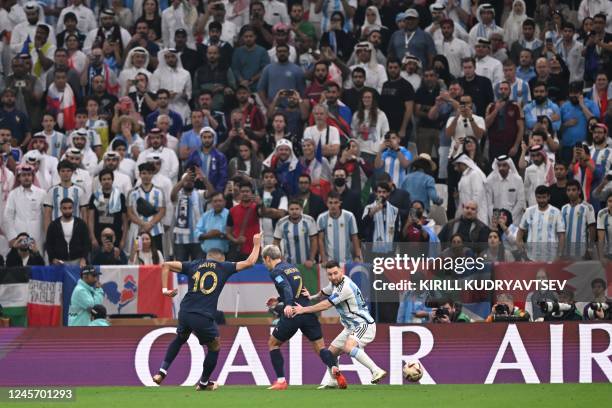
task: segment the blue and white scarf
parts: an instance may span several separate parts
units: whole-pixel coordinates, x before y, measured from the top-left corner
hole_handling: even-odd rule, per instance
[[[396,221],[399,214],[399,209],[386,201],[384,209],[375,213],[373,217],[374,225],[374,230],[372,238],[374,252],[389,252],[392,248],[396,231],[395,232]],[[371,209],[376,207],[379,204],[375,201],[364,208],[363,219],[367,216]]]
[[[121,193],[119,189],[113,186],[107,205],[107,209],[109,214],[115,214],[121,212]],[[99,208],[100,204],[104,203],[106,199],[101,188],[100,188],[95,192],[93,193],[94,197],[94,207]]]

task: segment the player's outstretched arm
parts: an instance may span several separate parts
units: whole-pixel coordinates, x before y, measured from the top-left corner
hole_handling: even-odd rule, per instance
[[[328,309],[334,306],[330,301],[324,300],[314,305],[305,307],[298,304],[291,307],[290,314],[286,317],[291,317],[296,315],[310,313],[315,313],[323,311]],[[287,310],[286,313],[287,315]]]
[[[261,234],[258,233],[253,236],[253,248],[249,256],[245,261],[237,262],[236,265],[236,270],[239,271],[252,267],[257,261],[259,257],[261,241]]]
[[[161,272],[162,292],[163,296],[173,297],[177,295],[179,289],[168,290],[166,286],[168,281],[169,273],[171,271],[175,273],[181,272],[182,268],[182,263],[177,261],[169,261],[162,264]]]

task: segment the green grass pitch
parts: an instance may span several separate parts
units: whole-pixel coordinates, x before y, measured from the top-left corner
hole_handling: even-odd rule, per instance
[[[553,407],[557,408],[576,407],[612,407],[612,384],[550,384],[536,385],[514,384],[494,385],[461,385],[349,386],[349,390],[317,390],[315,386],[294,386],[285,391],[267,391],[265,387],[245,386],[233,386],[221,387],[215,392],[196,392],[190,387],[82,387],[75,390],[76,400],[71,402],[22,402],[14,404],[1,404],[5,407],[14,406],[22,408],[29,407],[101,407],[146,408],[169,407],[177,408],[198,407],[224,408],[245,407],[253,408],[266,407],[274,408],[280,407],[303,408],[338,406],[343,407],[370,407],[374,408],[391,407],[453,407],[536,408]]]

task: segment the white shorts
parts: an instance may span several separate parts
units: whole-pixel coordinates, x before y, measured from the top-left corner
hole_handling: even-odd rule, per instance
[[[374,340],[376,333],[376,324],[364,324],[352,329],[346,328],[332,341],[331,346],[339,349],[343,349],[345,344],[347,340],[351,337],[357,341],[360,348],[363,348]]]

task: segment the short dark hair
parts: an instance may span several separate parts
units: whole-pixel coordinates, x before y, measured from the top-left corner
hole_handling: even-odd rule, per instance
[[[568,89],[568,93],[582,93],[583,89],[583,82],[581,81],[574,81],[570,83]]]
[[[379,188],[383,189],[388,192],[391,192],[391,189],[388,183],[386,182],[380,182],[376,185],[376,189],[380,189]]]
[[[64,204],[69,203],[72,205],[74,205],[74,201],[70,198],[66,197],[67,198],[63,198],[60,202],[60,206]]]
[[[157,90],[156,96],[158,97],[162,94],[164,94],[169,97],[170,95],[169,91],[166,89],[162,89],[164,88]]]
[[[571,180],[568,180],[566,185],[566,189],[570,187],[570,186],[575,187],[580,191],[582,187],[579,181],[574,179],[569,179]]]
[[[99,173],[98,178],[99,176],[99,180],[101,180],[103,176],[108,175],[110,175],[112,180],[114,181],[114,173],[112,170],[105,168],[103,168]]]
[[[225,198],[225,197],[223,193],[224,192],[215,192],[210,196],[210,200],[214,199],[215,197],[220,195],[224,200]]]
[[[535,88],[542,87],[544,87],[546,91],[547,90],[547,86],[546,82],[540,81],[536,81],[533,88],[535,91]]]
[[[363,68],[359,67],[355,67],[351,73],[351,76],[356,73],[360,73],[364,75],[364,77],[366,76],[366,72]]]
[[[535,191],[535,195],[550,195],[550,190],[548,186],[544,185],[540,185],[536,187]]]
[[[327,200],[332,199],[339,199],[337,200],[342,201],[341,196],[337,191],[332,191],[328,194],[327,199]]]
[[[277,44],[275,47],[276,50],[280,49],[278,48],[283,48],[287,49],[288,52],[289,50],[289,45],[287,44]]]
[[[298,182],[299,180],[299,179],[303,178],[307,178],[310,184],[312,181],[311,176],[308,174],[301,174],[298,178]]]
[[[149,172],[153,172],[155,171],[155,167],[153,163],[151,162],[143,162],[145,163],[141,163],[138,167],[139,172],[145,171]]]
[[[524,27],[528,26],[534,28],[535,30],[535,24],[534,20],[528,18],[523,21],[522,26]]]
[[[475,67],[476,63],[476,61],[474,57],[466,57],[461,59],[461,63],[462,65],[468,62],[472,63]]]
[[[253,186],[250,182],[246,181],[243,181],[239,183],[239,189],[242,189],[243,187],[247,187],[252,191],[250,192],[254,191]]]
[[[335,260],[328,260],[325,265],[326,270],[327,269],[331,269],[336,267],[340,267],[340,264]]]
[[[292,198],[288,203],[288,207],[292,205],[297,205],[303,208],[303,204],[302,200],[301,200],[297,198]]]
[[[73,171],[75,170],[75,167],[70,161],[66,160],[62,160],[58,163],[57,168],[58,172],[59,171],[62,169],[67,168]]]
[[[277,177],[275,171],[270,168],[266,168],[262,171],[261,175],[262,179],[264,178],[266,174],[272,174],[277,180]]]
[[[562,23],[561,28],[564,29],[571,29],[572,31],[576,31],[576,29],[573,23],[566,21]]]
[[[536,130],[534,130],[531,135],[534,136],[540,136],[542,137],[544,141],[546,141],[548,137],[548,135],[544,130],[538,129]]]

